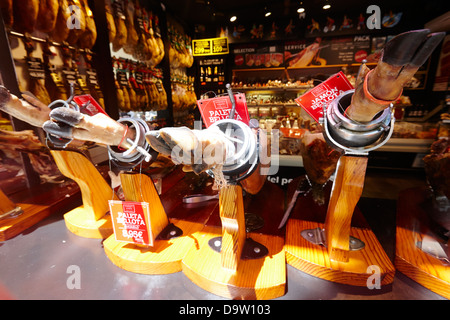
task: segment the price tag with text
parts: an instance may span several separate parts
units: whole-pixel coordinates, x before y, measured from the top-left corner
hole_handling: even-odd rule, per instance
[[[109,203],[111,218],[112,218],[114,234],[117,241],[153,246],[153,237],[149,236],[148,226],[150,214],[149,211],[149,204],[145,202],[138,202],[126,201],[110,200]]]
[[[231,102],[228,95],[223,96],[207,99],[197,100],[197,104],[199,108],[201,115],[206,127],[209,127],[213,123],[219,120],[228,119],[229,114],[231,110],[232,106]],[[235,119],[243,122],[248,125],[249,123],[249,117],[245,94],[240,93],[234,95],[236,107],[235,110]]]
[[[353,89],[353,87],[343,73],[339,72],[313,88],[301,96],[295,99],[296,103],[300,106],[317,122],[319,122],[319,118],[323,117],[323,105],[324,103],[328,104],[335,99],[344,92]]]

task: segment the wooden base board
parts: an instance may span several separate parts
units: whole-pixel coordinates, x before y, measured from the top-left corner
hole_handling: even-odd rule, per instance
[[[329,258],[328,250],[324,246],[314,244],[308,241],[301,236],[301,231],[308,229],[324,228],[324,224],[316,222],[294,219],[290,219],[287,224],[285,249],[287,262],[293,267],[313,276],[330,281],[345,284],[357,286],[367,286],[367,280],[373,274],[368,272],[368,268],[373,265],[380,267],[380,277],[382,286],[393,282],[395,271],[394,267],[372,231],[364,228],[351,228],[350,235],[363,241],[366,245],[363,249],[355,251],[349,251],[349,262],[343,262],[334,261]]]
[[[441,261],[424,252],[416,247],[413,232],[402,228],[397,228],[397,241],[395,263],[396,269],[411,279],[428,289],[450,300],[450,266],[446,266],[441,263]]]
[[[155,245],[152,247],[146,247],[129,243],[116,241],[113,234],[103,242],[105,252],[113,264],[127,271],[144,274],[167,274],[181,271],[181,261],[195,241],[192,234],[201,230],[213,211],[215,210],[218,204],[218,200],[192,204],[188,204],[181,202],[183,197],[187,192],[211,194],[211,188],[199,190],[192,190],[192,187],[198,179],[198,175],[192,174],[187,175],[181,171],[167,177],[169,179],[169,183],[163,180],[162,186],[167,186],[160,198],[165,211],[170,222],[183,231],[183,234],[179,237],[168,240],[155,240]]]
[[[428,232],[428,221],[427,212],[433,209],[424,210],[426,201],[425,196],[426,192],[420,188],[412,188],[404,191],[400,194],[397,207],[396,249],[395,266],[397,270],[416,282],[428,289],[450,300],[450,266],[444,264],[438,259],[423,251],[416,246],[417,241],[422,241],[423,236]]]
[[[144,274],[168,274],[181,271],[181,262],[191,246],[195,244],[194,238],[190,235],[203,229],[204,223],[199,223],[170,219],[172,223],[183,231],[183,235],[179,237],[168,240],[155,240],[155,245],[152,247],[146,247],[129,243],[117,241],[113,234],[102,243],[106,254],[113,264],[122,269],[132,272]]]
[[[248,300],[253,299],[264,300],[276,298],[284,295],[286,288],[286,270],[285,253],[283,247],[284,242],[282,237],[253,233],[249,233],[247,236],[267,247],[269,251],[268,255],[262,258],[250,260],[245,260],[241,259],[238,264],[237,271],[233,273],[221,267],[221,254],[215,251],[209,247],[208,242],[211,238],[222,236],[222,231],[221,227],[207,226],[192,235],[195,240],[195,245],[192,246],[182,261],[182,271],[193,283],[207,291],[222,297],[233,299]]]
[[[98,239],[104,239],[110,236],[113,232],[113,228],[110,214],[105,215],[98,220],[92,219],[92,214],[88,214],[87,215],[82,205],[64,214],[64,218],[67,229],[73,233],[79,236],[87,238]]]
[[[16,204],[23,210],[22,214],[14,218],[7,218],[0,220],[0,241],[5,241],[12,238],[28,228],[32,226],[40,221],[50,215],[52,211],[49,206],[38,205],[34,204]]]

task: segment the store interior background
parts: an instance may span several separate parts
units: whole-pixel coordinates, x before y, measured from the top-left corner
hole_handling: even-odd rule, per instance
[[[353,59],[348,65],[343,64],[319,66],[312,64],[303,68],[279,67],[245,68],[236,65],[235,49],[256,47],[258,51],[273,47],[284,55],[284,45],[303,42],[303,48],[319,38],[323,40],[346,39],[352,44],[353,38],[360,36],[367,39],[389,37],[406,31],[423,28],[426,24],[447,12],[449,7],[446,1],[433,0],[414,5],[407,1],[336,1],[327,0],[299,1],[295,0],[271,1],[247,0],[243,1],[185,0],[151,1],[143,2],[159,17],[161,26],[166,23],[175,25],[192,39],[201,39],[228,36],[229,54],[210,56],[195,56],[192,66],[182,71],[198,100],[204,94],[221,94],[225,92],[225,83],[233,83],[235,92],[246,92],[250,116],[255,117],[268,128],[283,119],[298,119],[298,127],[309,129],[305,124],[314,122],[293,100],[321,81],[342,70],[355,77],[360,64]],[[369,197],[381,197],[395,200],[397,196],[397,180],[400,188],[410,184],[425,183],[421,159],[428,151],[429,146],[435,137],[419,138],[435,130],[438,125],[440,113],[446,111],[446,90],[437,91],[433,89],[436,71],[441,50],[439,45],[420,72],[421,80],[418,88],[404,90],[404,95],[409,97],[411,103],[398,109],[402,114],[395,128],[400,128],[406,123],[412,123],[413,132],[409,132],[409,124],[405,134],[417,139],[403,139],[390,142],[388,148],[381,148],[369,155],[369,168],[365,193]],[[161,125],[193,126],[193,121],[202,118],[193,100],[187,108],[178,108],[173,101],[173,92],[171,88],[174,82],[167,51],[165,57],[157,67],[163,72],[162,84],[167,92],[167,106],[164,110],[150,111]],[[104,88],[114,88],[113,58],[120,57],[131,58],[122,49],[117,52],[107,45],[107,34],[99,29],[97,41],[92,49],[96,54],[93,61],[97,71],[100,85]],[[273,181],[287,181],[302,174],[302,163],[297,144],[286,138],[280,149],[284,149],[280,162],[281,167],[278,176],[270,179]],[[369,30],[364,25],[371,12],[367,13],[367,8],[371,5],[379,6],[381,19],[390,14],[400,17],[398,23],[392,26]],[[104,94],[105,108],[109,115],[116,119],[127,112],[121,110],[115,94]],[[264,84],[270,81],[278,81],[279,88],[273,92],[243,90],[241,85]],[[304,82],[314,80],[306,86],[284,90],[287,80]],[[19,45],[13,44],[12,53],[17,62],[25,53]],[[28,185],[39,184],[39,178],[26,168]],[[8,79],[12,69],[4,69],[3,76],[5,84],[17,82],[15,78]],[[328,17],[334,19],[334,31],[324,32]],[[252,35],[251,30],[261,25],[265,29],[262,37]],[[91,2],[94,12],[104,10],[103,3]],[[210,75],[209,83],[203,79],[209,67],[209,72],[220,72],[218,76]],[[16,63],[16,71],[21,82],[23,65]],[[15,128],[19,130],[31,128],[15,120]],[[344,16],[350,19],[351,28],[343,28]],[[356,29],[359,16],[364,18],[363,28]],[[167,43],[168,28],[161,28],[162,35]],[[96,162],[108,159],[104,149]],[[313,20],[318,22],[319,30],[311,30]],[[445,31],[450,27],[438,23],[438,27]],[[374,172],[374,187],[371,187],[371,172]],[[97,157],[97,150],[91,149],[93,157]],[[330,4],[330,9],[323,10],[324,4]],[[229,22],[232,15],[237,17],[236,21]],[[280,107],[271,103],[281,101]],[[97,24],[100,29],[103,22],[99,20]],[[298,8],[304,8],[303,13],[298,13]],[[290,23],[290,33],[285,29]],[[270,16],[264,16],[267,11],[271,12]],[[385,186],[392,186],[393,192]],[[386,187],[380,188],[380,182]]]
[[[241,72],[234,69],[234,48],[255,44],[259,46],[283,46],[285,42],[303,40],[309,43],[319,36],[324,39],[367,35],[374,37],[389,36],[416,29],[422,29],[427,23],[449,11],[448,1],[436,0],[423,1],[419,4],[406,1],[309,0],[304,1],[290,0],[271,1],[249,0],[167,0],[163,1],[149,0],[147,4],[160,14],[168,15],[170,21],[176,21],[192,39],[215,38],[228,33],[230,54],[212,57],[195,57],[193,65],[186,70],[188,76],[192,77],[197,99],[206,92],[225,93],[225,83],[245,80]],[[395,252],[396,203],[400,192],[408,188],[428,186],[421,159],[429,152],[429,147],[436,136],[422,139],[416,135],[413,139],[395,139],[386,148],[370,153],[363,193],[358,205],[389,257],[394,260]],[[404,94],[410,97],[411,104],[403,109],[403,118],[396,122],[396,126],[407,118],[421,128],[438,128],[441,112],[448,112],[448,90],[435,91],[433,87],[441,49],[441,44],[431,56],[426,67],[426,81],[420,89],[405,90]],[[351,17],[354,23],[361,13],[367,18],[366,10],[369,5],[377,5],[381,10],[382,17],[390,12],[395,14],[402,13],[400,21],[395,27],[373,30],[339,29],[345,16]],[[288,154],[282,158],[278,175],[268,178],[287,191],[289,181],[305,174],[299,154]],[[178,275],[157,278],[175,293],[175,298],[217,298],[206,294],[186,280],[180,280]],[[386,291],[374,299],[406,298],[435,299],[441,298],[431,294],[425,289],[418,289],[403,277],[394,293]],[[212,59],[223,59],[223,81],[201,84],[201,60]],[[288,70],[289,75],[294,79],[318,77],[323,80],[346,67],[341,66]],[[176,117],[179,112],[183,118],[188,112],[197,121],[201,117],[195,106],[182,112],[174,109],[168,93],[169,102],[167,109],[158,111],[158,117],[162,117],[166,125],[185,125]],[[285,67],[277,69],[249,71],[251,82],[274,80],[286,81]],[[46,237],[45,231],[51,228],[52,223],[58,223],[60,229],[64,229],[61,212],[26,231],[24,235],[36,234],[41,239]],[[91,246],[88,240],[76,239],[70,234],[69,239],[82,242],[82,249],[89,248],[87,264],[94,270],[100,270],[102,250]],[[332,32],[310,32],[311,18],[316,19],[323,30],[327,17],[335,19],[336,30]],[[338,287],[336,298],[366,298],[367,292]],[[13,189],[6,194],[16,201],[20,201],[22,196],[37,197],[28,190]],[[105,94],[105,101],[110,101],[110,116],[117,118],[121,112],[118,108],[114,95]],[[301,111],[299,107],[285,108],[272,107],[270,112],[272,120],[277,118],[276,109],[286,116],[293,110],[299,115]],[[251,38],[250,29],[259,24],[264,25],[265,35],[262,39]],[[104,42],[101,38],[92,50],[105,55]],[[104,283],[118,281],[104,271],[94,282],[105,277]],[[100,72],[103,76],[112,74],[109,60]],[[193,291],[185,293],[177,292],[176,281]],[[416,115],[407,116],[412,109],[432,116],[422,118]],[[290,35],[283,34],[283,30],[291,20],[294,27]],[[269,30],[275,25],[279,26],[276,38],[270,38]],[[12,241],[10,252],[14,251],[15,245],[20,250],[20,236]],[[112,289],[108,297],[122,298],[120,290]],[[73,258],[85,259],[83,250],[73,251]],[[166,57],[160,64],[167,76],[169,62]],[[92,285],[92,298],[98,298],[95,294],[104,294]],[[168,299],[174,297],[169,294],[160,294],[165,290],[157,287],[161,297]],[[170,91],[170,76],[164,78],[164,86]],[[28,288],[24,287],[15,291],[26,297]],[[66,237],[64,231],[58,230],[53,238]],[[28,271],[26,265],[19,262],[17,268],[21,271]],[[235,27],[243,32],[240,39],[235,38]],[[143,282],[140,277],[135,288],[144,289]],[[356,74],[358,65],[354,64],[347,69]],[[30,256],[37,259],[45,247]],[[305,7],[304,15],[299,16],[298,7]],[[443,30],[435,30],[449,32],[449,24],[442,26]],[[294,275],[300,282],[305,280],[302,275]],[[322,8],[325,3],[332,5],[327,11]],[[306,279],[306,284],[315,285],[314,280]],[[58,244],[54,241],[55,252],[59,252]],[[237,18],[234,23],[229,20],[234,14]],[[265,17],[265,11],[270,10],[272,15]],[[46,285],[45,277],[37,282]],[[291,286],[292,294],[296,294],[295,286]],[[63,204],[57,204],[58,211],[63,208]],[[324,299],[320,292],[315,298]],[[147,296],[136,293],[138,298]],[[113,80],[107,84],[114,87]],[[106,159],[101,155],[99,162]],[[265,120],[266,115],[257,118]],[[94,1],[88,1],[94,7]],[[408,296],[408,290],[414,293]],[[11,276],[16,271],[10,270]],[[325,294],[325,299],[332,295]],[[163,23],[167,20],[160,17]],[[82,298],[75,295],[75,299]]]
[[[244,47],[248,43],[259,43],[263,45],[275,45],[293,40],[303,40],[310,41],[316,37],[352,37],[360,35],[369,35],[373,37],[394,35],[411,30],[422,29],[433,20],[448,12],[450,7],[446,1],[432,0],[414,4],[409,1],[376,1],[316,0],[306,1],[288,0],[272,1],[242,0],[220,1],[196,0],[186,1],[166,1],[167,8],[190,28],[194,39],[218,37],[227,33],[230,43],[230,53],[237,47]],[[404,139],[412,141],[406,144],[393,138],[389,147],[370,152],[363,193],[358,205],[388,254],[393,259],[395,255],[395,243],[389,239],[395,234],[396,214],[396,204],[400,193],[408,188],[427,187],[427,180],[424,172],[422,159],[429,151],[429,146],[437,137],[432,135],[426,139]],[[409,120],[420,125],[427,123],[436,128],[440,121],[440,114],[449,110],[448,88],[438,92],[433,89],[441,49],[440,45],[433,53],[428,62],[426,83],[419,89],[405,90],[403,94],[409,96],[412,105],[405,108],[405,115],[395,124],[400,126],[402,121]],[[365,28],[359,30],[354,27],[361,12],[366,19],[370,14],[365,11],[371,5],[377,5],[381,10],[381,16],[401,13],[400,22],[395,26],[369,30]],[[299,167],[293,155],[287,167],[281,167],[277,179],[271,179],[287,189],[286,184],[282,185],[281,180],[288,181],[305,173],[303,168]],[[298,73],[290,73],[294,78],[306,75],[323,79],[343,69],[339,68],[317,68],[310,72],[304,69]],[[264,36],[257,40],[248,33],[257,24],[263,24],[265,32]],[[409,117],[407,108],[424,111],[435,115],[426,117]],[[336,27],[335,32],[322,32],[328,17],[334,18]],[[449,31],[448,18],[446,23],[431,24],[434,31]],[[341,28],[344,16],[351,18],[354,25],[351,29]],[[239,75],[228,67],[226,81],[241,81],[234,76]],[[321,31],[310,32],[312,19],[318,20]],[[288,36],[283,32],[288,23],[294,21],[292,33]],[[258,82],[259,78],[270,78],[271,74],[262,72],[251,79]],[[228,66],[232,66],[234,57],[231,53],[225,60]],[[270,32],[276,24],[277,39],[270,38]],[[202,94],[211,88],[201,89],[202,84],[196,81],[196,86]],[[305,9],[302,14],[296,12],[300,7]],[[329,10],[322,9],[325,4],[330,4]],[[229,19],[233,16],[238,17],[233,23]],[[237,39],[235,31],[242,31]],[[270,10],[271,16],[264,16]],[[358,68],[353,67],[354,74]]]
[[[327,1],[323,0],[301,1],[288,0],[270,1],[247,0],[243,1],[215,1],[201,0],[181,1],[168,1],[164,3],[169,11],[188,28],[195,39],[218,37],[226,30],[230,43],[230,53],[236,47],[246,43],[259,43],[274,45],[289,40],[311,39],[318,36],[325,37],[340,37],[360,35],[381,36],[395,35],[406,31],[424,28],[426,24],[449,10],[449,5],[444,1],[435,0],[423,2],[419,5],[413,4],[409,1]],[[381,198],[396,201],[399,192],[405,188],[426,185],[421,158],[427,153],[428,141],[418,146],[392,146],[389,151],[381,150],[369,154],[369,163],[363,197]],[[429,117],[426,122],[434,126],[439,122],[439,114],[449,108],[445,102],[448,91],[434,91],[433,86],[440,50],[439,46],[432,55],[429,62],[427,82],[421,90],[405,90],[404,94],[410,97],[412,104],[418,108],[430,112],[440,105],[444,105],[433,117]],[[395,27],[368,30],[367,28],[360,30],[355,28],[338,30],[345,16],[352,18],[352,23],[356,24],[357,17],[362,13],[366,19],[370,14],[365,12],[370,5],[377,5],[381,10],[382,17],[390,12],[402,14],[400,22]],[[249,35],[249,31],[254,25],[263,24],[266,36],[257,40]],[[337,71],[341,68],[315,69],[312,77],[319,75],[323,79]],[[225,60],[228,66],[226,76],[228,82],[235,80],[231,69],[233,56],[231,53]],[[332,17],[335,21],[336,28],[334,32],[323,32],[327,17]],[[309,32],[312,18],[318,21],[322,32]],[[289,21],[294,21],[294,27],[290,36],[282,33]],[[269,34],[274,22],[277,26],[277,39],[271,39]],[[202,94],[212,88],[203,89],[198,80],[196,87]],[[239,39],[232,34],[236,29],[243,30]],[[448,31],[448,25],[440,25],[440,31]],[[425,122],[420,118],[412,120],[421,125]],[[288,170],[284,177],[292,177],[292,170]],[[231,16],[237,16],[236,22],[229,22]],[[330,8],[326,10],[322,9],[325,4],[330,4]],[[296,12],[300,8],[305,8],[303,14]],[[265,14],[269,10],[272,14],[266,18]],[[218,92],[224,92],[222,88],[216,86]],[[198,79],[199,66],[196,70]],[[258,75],[263,79],[265,75]],[[396,148],[402,152],[395,152]],[[265,77],[270,78],[270,74]]]

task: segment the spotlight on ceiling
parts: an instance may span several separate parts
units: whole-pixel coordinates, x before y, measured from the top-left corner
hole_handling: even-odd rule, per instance
[[[327,3],[327,4],[324,5],[323,8],[325,10],[329,9],[331,6],[331,5]]]
[[[302,7],[301,7],[297,9],[297,12],[300,13],[304,12],[306,10]]]
[[[265,17],[269,17],[271,14],[270,10],[269,12],[268,10],[265,14]]]
[[[236,16],[232,16],[230,19],[230,22],[232,22],[236,21],[237,17]]]

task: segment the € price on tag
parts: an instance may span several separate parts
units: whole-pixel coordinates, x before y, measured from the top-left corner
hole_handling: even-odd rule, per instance
[[[132,243],[136,244],[153,245],[153,238],[149,236],[148,225],[150,215],[149,214],[149,207],[148,203],[144,202],[120,201],[118,200],[110,200],[109,202],[110,212],[113,224],[113,229],[116,241]]]
[[[228,119],[229,114],[231,110],[232,106],[231,102],[228,95],[207,99],[197,100],[197,104],[199,108],[201,114],[206,127],[208,128],[210,125],[219,120]],[[234,95],[235,101],[235,119],[243,122],[248,125],[249,123],[249,117],[245,94],[241,93]]]
[[[343,73],[339,72],[313,88],[301,96],[295,99],[296,103],[301,107],[317,122],[319,122],[319,118],[323,117],[323,105],[324,103],[328,104],[335,99],[344,92],[353,89],[353,87]]]
[[[94,98],[90,95],[88,94],[84,94],[86,95],[82,95],[74,96],[73,100],[80,106],[80,112],[87,115],[92,116],[98,113],[102,113],[106,115],[108,115],[107,114]]]

